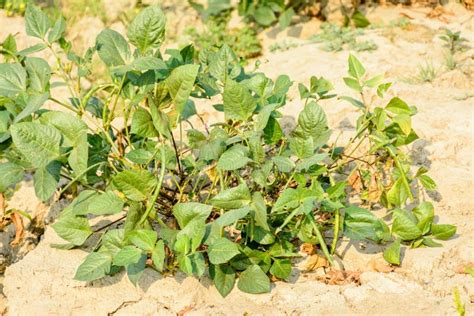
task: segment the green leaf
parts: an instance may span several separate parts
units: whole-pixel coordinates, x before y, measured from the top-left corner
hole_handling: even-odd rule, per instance
[[[150,56],[145,56],[147,57],[140,57],[134,60],[130,66],[132,69],[140,71],[157,70],[164,70],[168,68],[165,62],[162,60],[158,58]]]
[[[35,57],[27,57],[25,63],[29,81],[29,88],[36,92],[41,93],[47,91],[47,90],[51,76],[52,71],[48,63],[44,59]]]
[[[254,219],[256,224],[266,230],[270,230],[267,220],[267,207],[265,203],[265,201],[261,193],[259,192],[254,192],[252,196],[252,201],[251,206],[253,213]]]
[[[78,246],[82,245],[93,232],[89,225],[87,218],[67,215],[60,218],[52,227],[59,236],[65,240],[73,244]]]
[[[421,174],[423,175],[418,176],[418,179],[424,188],[429,191],[433,191],[436,190],[437,186],[435,182],[432,178],[425,174]]]
[[[396,240],[388,247],[384,250],[383,255],[384,258],[388,263],[396,265],[400,265],[400,264],[401,245],[399,240]]]
[[[130,200],[139,202],[147,199],[155,187],[157,183],[156,179],[149,171],[143,170],[126,170],[119,173],[113,178],[113,182],[117,189],[123,193]]]
[[[290,25],[293,17],[295,14],[294,8],[290,7],[281,14],[279,18],[279,24],[281,29],[284,29]]]
[[[242,291],[246,293],[257,294],[270,292],[270,281],[268,277],[259,265],[254,264],[248,267],[245,271],[240,274],[237,286]]]
[[[355,27],[360,28],[364,28],[370,25],[370,21],[365,17],[365,15],[358,10],[356,10],[353,14],[351,18],[354,23]]]
[[[344,224],[344,233],[348,235],[352,239],[359,240],[368,239],[377,242],[390,240],[390,231],[384,221],[378,218],[370,211],[355,206],[351,206],[345,209]]]
[[[218,169],[229,171],[236,170],[244,167],[252,160],[248,157],[249,153],[249,149],[240,144],[236,144],[223,153],[219,159],[217,165]]]
[[[152,252],[152,261],[155,268],[159,271],[163,271],[166,255],[163,240],[158,240]]]
[[[130,264],[126,267],[127,275],[128,279],[136,286],[145,269],[146,265],[147,256],[143,253],[142,255],[137,263],[134,263]]]
[[[292,269],[291,262],[289,259],[275,259],[270,269],[270,273],[276,277],[283,280],[288,280],[291,274]]]
[[[50,23],[48,18],[46,14],[42,12],[39,8],[33,5],[28,5],[25,14],[25,22],[26,34],[30,36],[37,37],[37,38],[44,39],[50,27]]]
[[[240,253],[239,249],[236,243],[232,242],[226,238],[219,238],[210,245],[207,251],[208,253],[209,259],[211,263],[216,265],[225,263]]]
[[[9,187],[23,180],[24,174],[23,168],[13,163],[9,162],[0,163],[0,193],[4,193]]]
[[[134,149],[129,152],[125,155],[125,157],[135,163],[140,164],[145,164],[151,161],[152,161],[153,157],[154,157],[153,153],[145,149],[139,148],[138,149]]]
[[[235,282],[235,271],[230,266],[226,265],[210,265],[210,276],[213,281],[216,288],[221,295],[225,297],[231,292],[234,286]]]
[[[338,98],[344,100],[350,103],[359,109],[364,110],[365,108],[365,104],[360,101],[351,97],[346,96],[342,96]],[[349,87],[349,84],[347,82],[346,83]],[[346,79],[351,79],[349,78],[348,78]]]
[[[346,85],[350,88],[356,91],[357,92],[362,92],[362,87],[359,83],[357,79],[352,78],[348,77],[344,77],[343,79]]]
[[[255,226],[253,229],[253,232],[249,233],[252,237],[252,241],[253,240],[262,245],[270,245],[274,243],[275,242],[275,238],[273,234],[267,230],[266,230],[259,226]]]
[[[314,142],[314,147],[318,147],[322,145],[322,142],[325,142],[329,132],[328,128],[326,115],[323,110],[319,105],[314,102],[310,102],[304,107],[303,111],[299,114],[298,121],[298,126],[301,130],[304,137],[312,137]]]
[[[123,248],[125,244],[124,240],[125,230],[123,229],[114,229],[107,231],[102,237],[102,244],[100,248],[100,252],[103,252],[109,254],[110,256],[114,256]]]
[[[94,192],[90,194],[84,199],[80,202],[75,205],[73,209],[74,214],[79,215],[93,214],[94,215],[106,215],[117,214],[123,210],[124,202],[112,191],[107,191],[104,193],[98,193]]]
[[[410,108],[404,101],[397,97],[393,97],[389,102],[385,108],[386,110],[391,112],[395,114],[403,114],[410,115],[412,111],[411,110]]]
[[[22,123],[18,123],[11,126],[11,133],[13,141],[17,148],[34,167],[39,168],[47,165],[52,161],[59,157],[60,153],[59,144],[60,146],[61,136],[57,129],[37,123],[24,122]]]
[[[22,50],[17,53],[20,56],[25,57],[32,54],[42,51],[47,48],[47,45],[43,43],[39,43],[27,48],[26,48]]]
[[[263,26],[268,26],[270,25],[277,20],[277,19],[273,11],[270,7],[266,6],[263,5],[258,7],[254,14],[254,17],[257,23]]]
[[[163,111],[158,108],[157,106],[153,105],[150,110],[151,110],[151,114],[153,125],[156,131],[157,131],[162,135],[169,139],[171,138],[171,125],[172,125],[169,120],[169,116]]]
[[[199,277],[203,275],[205,271],[206,264],[205,263],[204,256],[200,253],[194,253],[190,255],[182,255],[178,256],[178,260],[179,268],[188,275],[190,276],[194,275]]]
[[[432,234],[434,238],[441,240],[447,240],[453,236],[456,232],[456,226],[447,224],[432,224],[431,227],[431,234]]]
[[[55,42],[62,38],[65,32],[66,28],[66,24],[65,20],[61,15],[56,21],[54,25],[48,35],[48,41],[51,43]]]
[[[411,126],[411,118],[409,115],[405,114],[399,114],[393,117],[393,121],[398,124],[403,133],[407,136],[410,135],[412,129]]]
[[[312,156],[301,160],[296,166],[296,170],[299,172],[306,171],[308,170],[315,165],[321,162],[328,157],[328,154],[324,153],[320,154],[315,154]]]
[[[34,185],[36,196],[43,201],[47,201],[55,192],[60,179],[61,164],[57,161],[53,161],[46,166],[41,167],[37,169],[34,175]]]
[[[270,145],[273,144],[277,143],[283,136],[283,131],[280,126],[280,125],[276,119],[270,116],[270,117],[266,126],[264,129],[264,137],[265,143]]]
[[[234,81],[230,79],[227,79],[225,84],[223,96],[224,106],[224,111],[226,119],[230,119],[244,121],[248,119],[253,113],[256,107],[256,103],[248,89],[240,83]]]
[[[279,105],[275,104],[271,104],[263,107],[258,114],[255,119],[255,129],[256,131],[260,131],[264,130],[268,123],[270,116],[275,109]]]
[[[384,84],[380,84],[377,88],[377,95],[381,98],[382,98],[387,90],[391,87],[392,83],[382,83]]]
[[[27,78],[27,74],[24,68],[19,64],[6,64],[2,63],[0,66],[0,96],[13,97],[26,89]]]
[[[228,226],[233,224],[240,219],[245,217],[250,212],[250,208],[248,207],[242,207],[244,208],[234,209],[227,212],[226,212],[217,219],[214,223],[215,223],[221,227],[223,227]]]
[[[172,71],[170,75],[166,80],[166,85],[176,107],[177,112],[180,113],[182,112],[189,97],[194,87],[194,83],[196,79],[199,69],[199,65],[194,65],[188,64],[176,68]]]
[[[173,214],[178,222],[181,229],[183,229],[187,224],[193,220],[197,219],[203,222],[208,218],[212,210],[212,206],[199,203],[195,202],[189,202],[185,203],[178,203],[173,206]]]
[[[165,36],[166,17],[160,7],[155,5],[148,7],[141,11],[129,25],[127,35],[131,43],[134,45],[144,54],[150,49],[158,49],[164,40]]]
[[[15,117],[14,122],[15,123],[19,122],[25,118],[29,117],[32,114],[39,110],[48,99],[49,98],[49,94],[47,93],[43,93],[45,94],[37,95],[33,95],[28,98],[27,104],[25,108]]]
[[[82,120],[75,116],[69,113],[58,111],[50,111],[43,114],[40,118],[40,122],[44,124],[50,125],[54,127],[61,132],[65,139],[64,146],[75,146],[82,141],[83,136],[87,134],[88,127]]]
[[[131,133],[143,137],[154,137],[159,136],[153,124],[152,117],[150,113],[146,109],[139,107],[134,113],[133,115],[131,129]]]
[[[303,138],[297,137],[293,137],[289,139],[289,146],[292,153],[297,157],[301,159],[310,157],[314,152],[314,143],[313,138],[309,137]]]
[[[128,239],[136,246],[141,249],[149,252],[153,251],[153,250],[157,241],[157,232],[152,230],[146,229],[140,229],[132,231],[128,236]]]
[[[414,218],[405,210],[398,210],[400,209],[394,211],[394,216],[393,214],[394,219],[392,225],[392,232],[402,239],[403,241],[407,241],[414,240],[422,236],[422,231],[417,227],[416,222],[416,218]]]
[[[434,208],[432,204],[433,203],[427,202],[426,201],[421,203],[418,206],[413,209],[413,213],[417,219],[418,220],[417,227],[421,230],[423,234],[425,234],[429,232],[434,218]]]
[[[350,54],[349,57],[348,61],[349,67],[349,74],[354,78],[360,81],[364,75],[366,71],[362,64],[354,55]]]
[[[93,252],[88,255],[83,262],[79,267],[74,277],[75,280],[84,281],[91,281],[99,279],[107,275],[110,271],[112,260],[111,256],[105,253]]]
[[[100,57],[105,64],[110,67],[113,66],[120,66],[125,65],[129,63],[131,58],[131,54],[130,49],[127,42],[123,36],[119,33],[113,30],[109,29],[105,29],[97,36],[96,43],[97,50]]]
[[[215,207],[225,209],[232,209],[241,208],[249,204],[251,200],[251,195],[249,190],[246,184],[240,184],[239,186],[222,191],[217,195],[211,199],[211,204]]]
[[[405,186],[402,178],[400,178],[395,181],[390,189],[387,193],[387,198],[389,203],[398,207],[399,207],[403,206],[407,199],[409,195]]]
[[[295,167],[296,166],[295,164],[290,158],[281,156],[276,156],[272,158],[272,160],[279,171],[282,172],[288,173],[292,171]]]
[[[126,266],[130,264],[137,263],[140,259],[142,255],[142,250],[134,246],[125,246],[125,247],[121,249],[118,253],[116,253],[113,259],[113,265],[120,266]]]

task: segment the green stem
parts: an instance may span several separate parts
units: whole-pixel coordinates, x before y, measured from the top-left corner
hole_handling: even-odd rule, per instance
[[[402,167],[400,162],[395,154],[391,148],[388,148],[388,151],[395,163],[397,168],[399,169],[400,175],[408,195],[411,200],[413,201],[414,198],[409,184],[407,179],[406,174],[403,168]]]
[[[148,217],[150,213],[153,209],[155,205],[155,203],[158,198],[163,182],[165,174],[166,166],[166,157],[164,147],[163,145],[160,150],[161,152],[161,164],[160,177],[157,185],[154,192],[152,199],[149,204],[145,212],[139,222],[140,225],[143,224]],[[166,227],[166,225],[157,215],[156,219],[159,224],[163,227]]]
[[[331,249],[331,254],[332,256],[335,252],[337,245],[339,233],[340,225],[340,211],[338,208],[335,212],[335,218],[334,227],[335,225],[334,232],[334,238],[332,242]]]
[[[74,112],[74,113],[78,114],[78,110],[73,107],[67,104],[66,103],[52,97],[49,97],[50,100],[60,105],[69,110]]]
[[[331,255],[328,250],[326,243],[323,237],[314,220],[313,218],[311,221],[312,225],[317,237],[320,244],[321,249],[329,262],[331,266],[334,266],[334,262]]]
[[[59,195],[62,195],[71,185],[77,181],[85,174],[92,169],[104,163],[105,162],[100,162],[90,166],[82,172],[77,176],[70,181],[59,193]]]

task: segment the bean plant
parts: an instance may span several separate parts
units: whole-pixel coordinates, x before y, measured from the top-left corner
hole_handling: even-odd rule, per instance
[[[83,247],[91,251],[76,271],[75,280],[92,281],[125,270],[131,282],[137,283],[146,266],[168,275],[180,270],[190,276],[200,277],[207,273],[222,296],[231,293],[235,283],[240,290],[249,293],[269,293],[271,280],[289,280],[292,269],[292,259],[299,256],[298,247],[303,243],[311,243],[333,264],[341,237],[385,244],[384,258],[391,264],[399,265],[401,247],[440,246],[436,241],[451,238],[457,229],[452,225],[436,224],[433,205],[425,199],[426,193],[437,188],[426,167],[412,167],[407,146],[418,138],[411,124],[417,109],[397,97],[387,100],[384,96],[391,86],[380,76],[371,77],[357,58],[351,54],[348,61],[348,75],[342,79],[355,93],[351,96],[339,96],[340,102],[350,102],[360,114],[353,135],[345,145],[330,140],[331,132],[323,107],[328,99],[336,97],[331,83],[323,78],[311,77],[309,85],[299,84],[301,110],[293,127],[284,129],[281,119],[288,92],[293,83],[287,75],[281,75],[273,80],[262,73],[243,69],[237,57],[227,45],[214,50],[202,50],[196,57],[192,44],[181,49],[162,50],[166,24],[163,12],[156,6],[147,7],[130,23],[126,37],[111,29],[105,29],[97,36],[96,44],[81,55],[75,54],[65,36],[65,20],[60,18],[52,24],[43,12],[31,5],[26,10],[26,33],[38,40],[37,44],[19,51],[12,35],[2,45],[3,62],[0,66],[0,192],[5,192],[21,182],[25,174],[32,174],[36,196],[47,203],[71,195],[74,199],[60,214],[52,229],[68,243],[53,246],[65,249]],[[97,76],[91,61],[97,55],[107,68],[107,81],[85,85],[83,79]],[[198,111],[221,111],[223,119],[213,125],[196,112],[200,98],[215,107]],[[57,60],[54,66],[31,54],[48,49]],[[52,92],[61,85],[69,90],[70,99],[58,100]],[[371,210],[382,207],[388,209],[385,218],[377,217]]]

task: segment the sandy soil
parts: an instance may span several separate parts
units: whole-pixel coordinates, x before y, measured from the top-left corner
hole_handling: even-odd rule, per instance
[[[317,281],[314,273],[304,273],[295,267],[290,283],[277,282],[268,295],[248,295],[235,289],[226,299],[222,299],[206,277],[196,280],[179,274],[174,278],[164,278],[152,271],[147,271],[138,287],[134,288],[122,274],[89,284],[72,280],[76,268],[87,253],[81,250],[63,251],[51,248],[49,244],[62,242],[49,227],[39,245],[21,260],[7,268],[4,280],[0,279],[7,301],[0,296],[0,315],[5,305],[9,315],[112,314],[130,315],[175,314],[181,312],[192,314],[248,314],[401,315],[454,315],[453,288],[458,288],[468,314],[474,314],[474,279],[468,275],[455,273],[459,265],[474,261],[474,72],[473,49],[466,53],[460,66],[451,72],[444,69],[443,49],[438,38],[442,27],[458,30],[474,45],[474,14],[454,5],[438,18],[426,18],[427,9],[378,9],[370,14],[373,18],[387,21],[400,17],[402,12],[411,17],[412,27],[408,30],[382,28],[367,31],[365,36],[376,42],[379,47],[377,51],[357,53],[369,72],[375,74],[383,73],[395,83],[387,98],[396,94],[410,104],[418,107],[419,112],[413,123],[421,139],[413,144],[413,161],[417,164],[428,164],[431,169],[430,175],[438,182],[438,192],[432,196],[440,222],[458,225],[458,234],[441,248],[425,248],[405,251],[402,267],[391,273],[373,272],[369,264],[381,256],[357,245],[343,243],[338,249],[347,269],[362,271],[361,285],[328,286]],[[317,44],[305,44],[283,52],[265,53],[260,69],[272,77],[285,72],[296,82],[307,82],[311,75],[323,76],[332,81],[340,94],[351,94],[340,79],[346,74],[348,52],[329,53],[321,51]],[[332,128],[348,133],[356,115],[354,108],[338,100],[322,102]],[[308,36],[318,31],[319,22],[309,22],[284,32],[272,30],[262,35],[266,48],[277,41],[288,38],[302,42]],[[431,61],[439,71],[433,83],[413,83],[419,67],[427,61]],[[30,182],[26,182],[26,188],[15,197],[15,202],[32,212],[38,212],[37,203],[32,194]],[[8,32],[23,30],[21,19],[5,19],[0,16],[0,42]],[[297,89],[292,89],[285,114],[292,117],[303,107],[297,98]],[[197,109],[211,120],[218,118],[207,106]],[[46,218],[51,221],[60,206],[55,206]]]

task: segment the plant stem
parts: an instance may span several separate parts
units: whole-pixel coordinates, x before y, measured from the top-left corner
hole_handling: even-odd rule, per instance
[[[99,162],[90,166],[77,176],[70,181],[67,185],[60,190],[59,195],[62,195],[71,185],[77,181],[84,175],[89,171],[94,168],[102,164],[103,164],[103,162]]]
[[[334,233],[334,235],[331,247],[331,254],[332,256],[335,252],[337,245],[339,233],[340,223],[340,211],[338,208],[335,212]]]
[[[166,166],[166,157],[164,148],[163,145],[160,149],[161,153],[161,164],[160,177],[152,198],[145,212],[139,222],[140,225],[143,224],[148,217],[151,211],[155,206],[155,203],[159,196],[164,178],[165,174]],[[156,219],[159,224],[164,227],[166,227],[166,225],[158,216]]]
[[[326,243],[313,218],[311,221],[312,225],[317,237],[320,244],[321,249],[329,262],[331,266],[334,266],[334,262],[331,255],[328,250]]]

